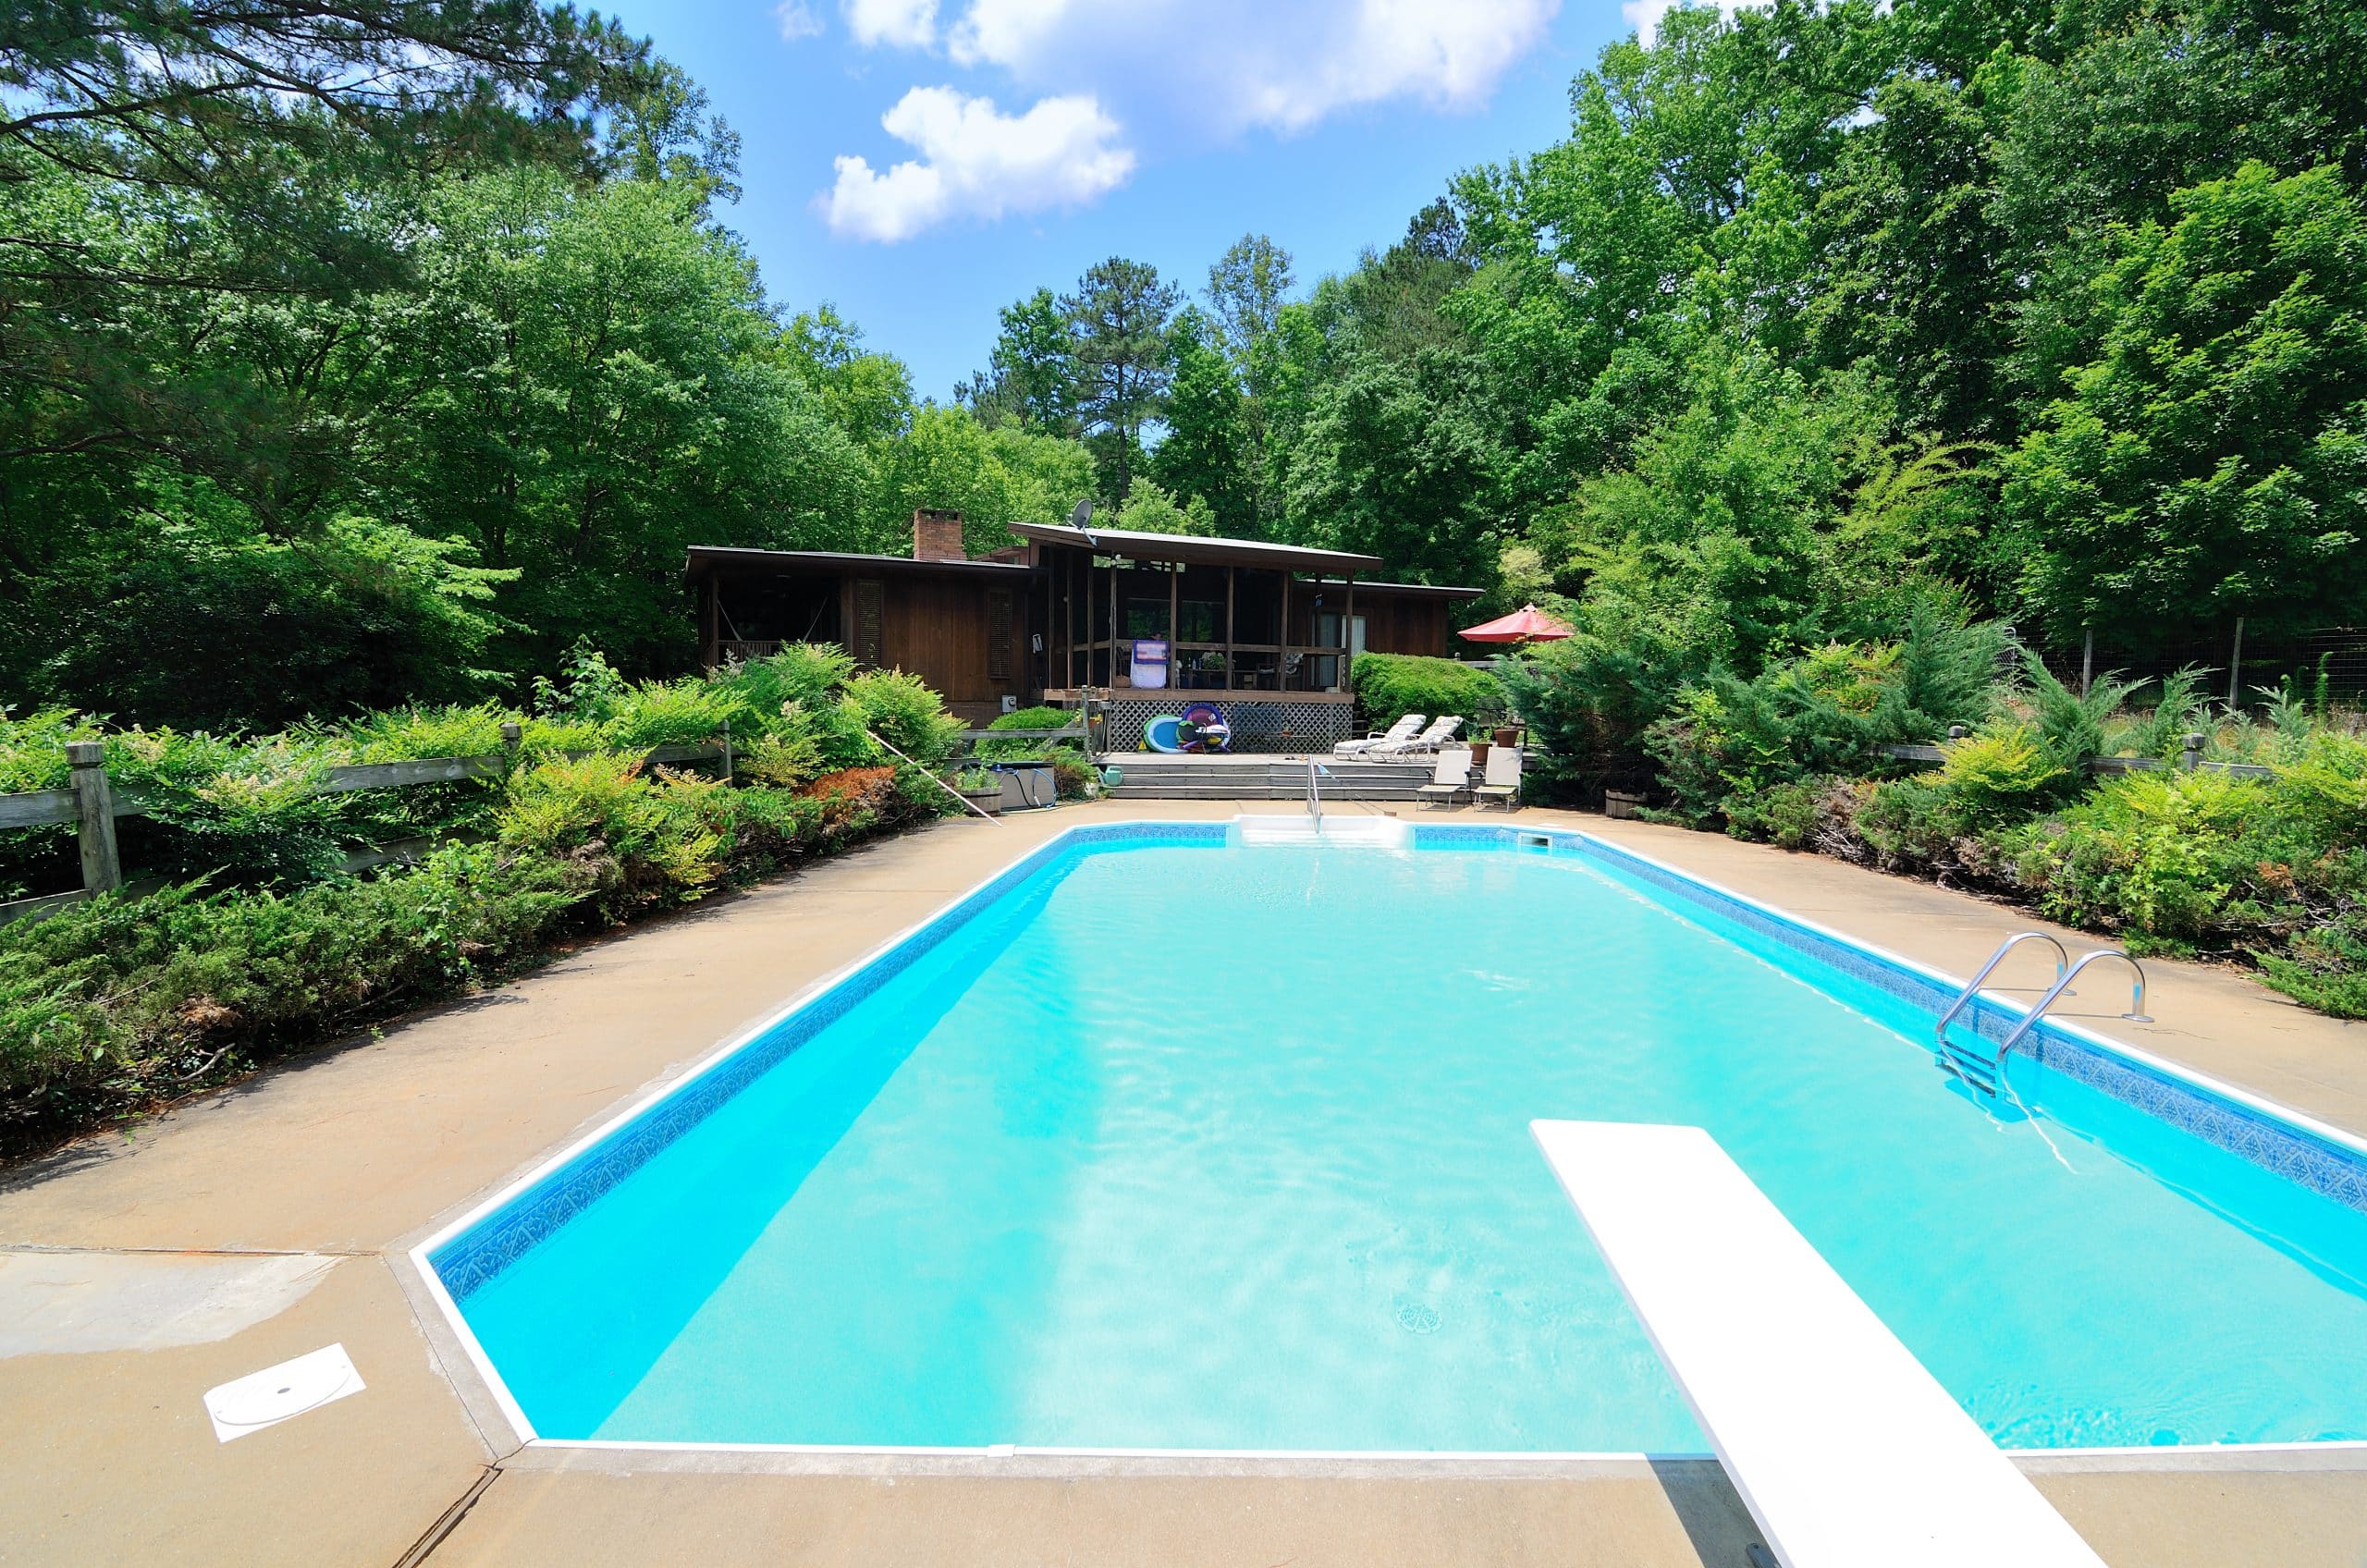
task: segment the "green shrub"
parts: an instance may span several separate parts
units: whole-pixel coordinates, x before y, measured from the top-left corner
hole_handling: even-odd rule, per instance
[[[1882,869],[1934,874],[1985,872],[1990,857],[1978,836],[1979,824],[1964,798],[1940,786],[1936,779],[1919,777],[1880,782],[1871,789],[1855,820],[1856,831],[1866,847],[1868,858]]]
[[[639,766],[610,753],[540,764],[515,776],[497,815],[500,843],[517,851],[575,865],[590,875],[604,913],[616,919],[643,904],[695,899],[707,890],[721,874],[726,832],[731,823],[726,785],[661,767],[652,779]]]
[[[867,671],[851,678],[845,684],[843,700],[846,709],[863,727],[895,747],[912,763],[925,768],[936,769],[948,759],[964,726],[946,711],[938,694],[916,677],[899,671]]]
[[[0,1147],[21,1148],[101,1118],[142,1109],[266,1055],[325,1038],[378,1015],[440,998],[524,960],[581,896],[581,877],[571,867],[503,853],[491,846],[450,846],[417,867],[360,879],[342,878],[287,892],[213,891],[190,883],[141,898],[115,895],[86,901],[47,919],[0,926]]]
[[[2090,797],[2020,836],[2014,874],[2050,918],[2127,933],[2157,946],[2190,944],[2264,924],[2267,913],[2252,899],[2262,863],[2259,841],[2248,841],[2248,817],[2266,804],[2267,792],[2259,784],[2210,773],[2157,772],[2111,778]]]
[[[1831,814],[1830,802],[1836,787],[1846,790],[1847,781],[1824,777],[1776,784],[1761,790],[1730,796],[1726,802],[1727,827],[1731,836],[1763,840],[1794,851],[1813,847],[1821,830],[1826,827]]]
[[[2300,743],[2295,760],[2278,769],[2270,791],[2274,811],[2293,820],[2316,846],[2325,849],[2347,849],[2367,844],[2367,739],[2320,729]]]
[[[2023,723],[2001,723],[1948,744],[1934,786],[1956,798],[1970,823],[1990,824],[2029,814],[2057,794],[2075,775],[2055,759],[2031,727]]]
[[[1046,761],[1063,756],[1083,757],[1082,741],[1055,741],[1038,739],[987,740],[980,741],[977,749],[981,760],[1002,762]],[[1040,706],[1017,710],[996,717],[987,727],[991,730],[1068,729],[1077,716],[1058,708]]]
[[[1434,717],[1452,715],[1464,718],[1466,730],[1476,730],[1502,718],[1509,710],[1503,687],[1489,669],[1444,658],[1367,653],[1353,657],[1349,682],[1368,722],[1376,728],[1386,728],[1409,712]]]
[[[1080,801],[1093,799],[1099,791],[1099,775],[1080,754],[1072,754],[1064,750],[1053,756],[1051,763],[1059,799],[1066,801]]]
[[[2322,924],[2294,935],[2282,952],[2263,952],[2259,958],[2266,982],[2309,1007],[2340,1018],[2367,1019],[2367,907],[2355,902]]]

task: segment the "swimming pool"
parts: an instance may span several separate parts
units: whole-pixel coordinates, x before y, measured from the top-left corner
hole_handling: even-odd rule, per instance
[[[418,1249],[522,1436],[557,1440],[982,1449],[1418,1452],[1697,1452],[1708,1447],[1527,1136],[1537,1117],[1704,1125],[1965,1407],[2008,1448],[2314,1441],[2367,1438],[2367,1166],[2354,1146],[2050,1023],[2011,1079],[2032,1116],[1997,1115],[1935,1070],[1930,1025],[1952,986],[1582,836],[1461,826],[1417,828],[1409,850],[1230,846],[1220,824],[1076,829]],[[1994,1037],[2015,1015],[1984,1002],[1970,1023]]]

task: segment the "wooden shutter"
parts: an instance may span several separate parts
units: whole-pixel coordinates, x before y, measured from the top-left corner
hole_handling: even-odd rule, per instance
[[[852,651],[859,663],[876,667],[882,663],[883,590],[878,580],[858,580],[854,585],[854,636]]]
[[[1009,589],[993,589],[987,594],[987,675],[989,681],[1009,682],[1012,678],[1012,595]]]

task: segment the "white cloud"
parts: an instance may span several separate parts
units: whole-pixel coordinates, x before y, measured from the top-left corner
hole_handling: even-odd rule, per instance
[[[1482,103],[1509,67],[1542,41],[1561,0],[962,0],[960,14],[943,29],[942,48],[959,65],[1000,67],[1023,85],[1040,92],[1096,86],[1105,98],[1159,108],[1169,117],[1224,135],[1250,128],[1299,130],[1345,108],[1401,100],[1461,110]],[[926,0],[929,15],[897,42],[920,48],[938,45],[933,0]],[[912,11],[912,0],[849,0],[851,23],[861,7]]]
[[[936,41],[938,0],[845,0],[845,13],[851,32],[858,44],[926,49]]]
[[[988,97],[968,97],[951,87],[914,88],[881,120],[888,132],[920,153],[880,173],[860,155],[836,158],[836,184],[816,202],[834,233],[884,242],[903,240],[942,222],[963,217],[987,219],[1087,202],[1123,183],[1134,165],[1134,153],[1116,143],[1121,129],[1089,94],[1047,97],[1020,116],[1004,116]]]
[[[793,43],[820,34],[824,30],[823,23],[805,0],[779,0],[773,12],[781,39],[785,42]]]

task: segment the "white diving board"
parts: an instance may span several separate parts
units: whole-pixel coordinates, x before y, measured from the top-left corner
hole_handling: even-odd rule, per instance
[[[1539,1120],[1531,1131],[1760,1530],[1784,1568],[2103,1568],[2103,1562],[1702,1128]]]

